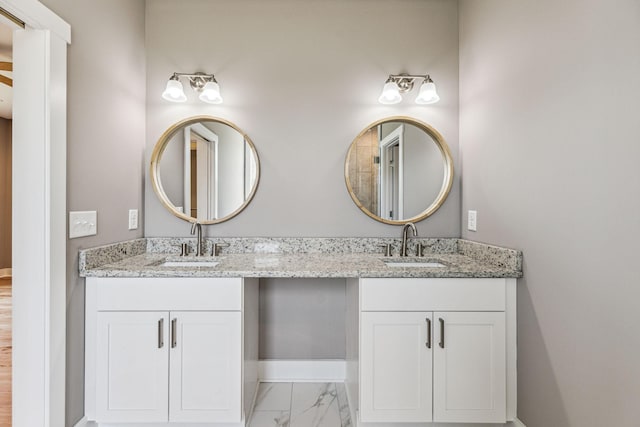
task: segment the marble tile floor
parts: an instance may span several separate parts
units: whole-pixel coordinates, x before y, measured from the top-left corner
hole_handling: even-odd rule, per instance
[[[352,427],[350,414],[344,383],[260,383],[253,414],[248,427]]]

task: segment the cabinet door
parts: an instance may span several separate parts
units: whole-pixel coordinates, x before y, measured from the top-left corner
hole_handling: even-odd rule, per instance
[[[241,411],[241,363],[242,359],[241,336],[241,312],[171,312],[171,335],[169,420],[173,422],[240,422],[242,418]]]
[[[434,327],[437,341],[434,346],[434,422],[462,422],[505,423],[506,417],[505,312],[435,312],[434,317]]]
[[[361,422],[427,422],[432,420],[432,354],[433,342],[429,343],[431,335],[429,328],[432,318],[432,313],[411,312],[362,312],[361,317],[360,370],[361,368],[360,411]]]
[[[97,317],[97,333],[96,420],[102,422],[144,422],[168,421],[168,312],[98,312]]]

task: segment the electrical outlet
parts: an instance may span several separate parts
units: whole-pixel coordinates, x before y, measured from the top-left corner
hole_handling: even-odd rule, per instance
[[[77,211],[75,212],[69,212],[69,239],[93,235],[97,234],[97,211]]]
[[[130,209],[129,211],[129,215],[128,220],[129,224],[128,226],[129,230],[134,230],[138,228],[138,210],[136,209]]]
[[[468,213],[468,226],[467,226],[469,231],[477,231],[477,211],[473,210],[469,210]]]

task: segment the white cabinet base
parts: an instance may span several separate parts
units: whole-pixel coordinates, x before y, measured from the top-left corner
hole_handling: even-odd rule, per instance
[[[169,380],[167,373],[169,359],[167,326],[169,315],[165,312],[98,312],[97,317],[97,333],[96,418],[105,421],[153,422],[166,420]]]
[[[360,417],[366,421],[418,422],[432,417],[432,348],[433,340],[430,336],[431,313],[411,312],[363,312],[361,316],[361,349],[360,368],[361,372]]]
[[[210,419],[219,422],[237,422],[241,419],[242,401],[241,397],[242,387],[241,312],[190,312],[170,312],[171,322],[175,324],[175,340],[171,345],[169,369],[170,375],[169,398],[169,422],[205,422]]]
[[[438,342],[434,352],[434,366],[433,389],[441,392],[434,392],[434,405],[433,418],[434,422],[506,422],[506,409],[505,312],[436,312],[433,317],[436,325],[443,321],[444,338],[440,336],[441,330],[436,334]],[[445,345],[440,348],[440,341]]]
[[[345,382],[353,419],[358,427],[524,427],[517,419],[516,279],[400,279],[364,278],[347,280],[346,299],[346,331],[347,365]],[[392,333],[389,326],[383,326],[379,333],[372,332],[378,323],[392,324],[396,320],[408,334],[412,324],[424,323],[431,315],[433,368],[433,414],[419,421],[408,419],[419,413],[402,407],[392,408],[401,412],[394,418],[386,415],[371,404],[372,396],[380,395],[373,383],[388,385],[396,381],[385,374],[384,359],[396,351],[374,341],[381,340],[397,346],[407,345],[404,355],[417,352],[416,343],[425,342],[424,337],[414,338],[414,344],[408,344],[408,338],[403,341],[401,332]],[[387,364],[389,372],[413,370],[402,365],[411,362],[396,354]],[[440,317],[444,322],[445,338],[444,349],[440,347],[441,328]],[[408,393],[417,390],[414,378],[406,380]],[[419,371],[418,364],[414,363],[413,372]],[[445,396],[442,390],[448,390],[449,394]],[[391,398],[383,403],[393,403]],[[415,319],[405,318],[415,315]]]
[[[258,384],[258,281],[254,279],[228,278],[86,278],[85,376],[85,417],[75,426],[88,427],[245,427]]]

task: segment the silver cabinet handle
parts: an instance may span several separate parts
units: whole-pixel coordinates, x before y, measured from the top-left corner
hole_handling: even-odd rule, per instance
[[[171,322],[171,348],[175,348],[177,345],[177,320],[175,317]]]
[[[163,348],[164,346],[164,318],[161,318],[158,322],[158,348]]]
[[[445,326],[444,319],[440,318],[439,317],[440,327],[440,340],[439,344],[440,348],[445,348]]]
[[[431,349],[432,343],[431,321],[431,319],[427,318],[426,318],[427,328],[427,338],[426,347],[430,349]]]

